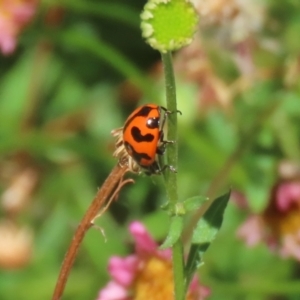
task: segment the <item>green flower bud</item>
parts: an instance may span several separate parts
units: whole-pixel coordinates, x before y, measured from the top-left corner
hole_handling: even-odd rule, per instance
[[[141,23],[142,35],[152,47],[164,53],[168,51],[176,50],[191,43],[198,21],[198,15],[192,3],[188,0],[149,0],[145,6],[141,16],[142,21]]]

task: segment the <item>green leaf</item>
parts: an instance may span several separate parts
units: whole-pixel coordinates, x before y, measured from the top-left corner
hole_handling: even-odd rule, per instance
[[[222,224],[223,220],[223,215],[228,202],[230,197],[230,190],[229,192],[215,199],[203,216],[199,221],[193,233],[192,239],[192,243],[188,257],[185,271],[187,280],[187,283],[189,283],[196,269],[200,267],[203,262],[202,258],[204,253],[208,248],[215,237]]]
[[[185,211],[185,212],[189,212],[194,211],[200,208],[204,202],[208,201],[209,198],[202,196],[195,196],[190,198],[189,198],[182,202],[182,205]]]
[[[193,233],[192,239],[192,243],[200,243],[198,244],[210,243],[215,237],[218,231],[221,226],[223,219],[223,215],[228,201],[230,196],[230,191],[214,200],[213,202],[204,215],[199,221]]]
[[[182,232],[183,226],[183,217],[181,216],[173,216],[171,219],[170,229],[166,238],[162,245],[161,244],[160,249],[164,249],[172,247],[178,240],[180,237]]]
[[[166,203],[161,206],[162,209],[168,212],[169,215],[174,216],[179,216],[184,215],[188,212],[194,211],[200,208],[204,202],[208,201],[208,198],[203,196],[196,196],[189,198],[184,201],[177,203],[175,206],[170,204],[169,202]]]

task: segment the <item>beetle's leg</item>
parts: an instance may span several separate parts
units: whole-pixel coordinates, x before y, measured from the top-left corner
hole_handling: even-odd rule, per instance
[[[171,172],[176,173],[177,173],[176,169],[173,166],[169,165],[164,165],[161,169],[160,167],[158,163],[158,162],[155,161],[152,165],[146,168],[144,168],[144,173],[149,176],[152,175],[159,175],[163,173],[166,169],[169,169]]]
[[[163,155],[165,152],[167,144],[173,144],[176,142],[174,141],[162,141],[159,147],[157,147],[156,152],[159,155]]]
[[[177,173],[177,170],[171,165],[165,165],[161,168],[160,172],[162,173],[163,172],[167,169],[169,169],[171,172],[176,173]]]
[[[160,155],[163,155],[165,151],[167,144],[173,144],[176,142],[174,141],[165,140],[163,139],[164,137],[164,133],[161,129],[160,134],[160,138],[159,136],[160,143],[158,147],[157,148],[156,153]]]
[[[164,112],[164,114],[161,125],[161,131],[164,127],[164,125],[168,116],[169,115],[173,113],[180,113],[178,114],[182,115],[182,112],[178,110],[174,111],[167,110],[165,107],[161,106],[160,107]]]

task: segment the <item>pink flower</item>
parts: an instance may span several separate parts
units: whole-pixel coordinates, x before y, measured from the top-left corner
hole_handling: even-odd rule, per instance
[[[262,241],[263,241],[264,237],[263,236],[263,231],[261,230],[263,226],[262,221],[259,215],[252,215],[246,220],[238,230],[237,234],[240,238],[244,239],[247,245],[247,246],[251,247],[257,244]]]
[[[300,180],[293,180],[289,180],[281,181],[277,184],[273,188],[269,202],[265,210],[260,214],[252,214],[238,230],[237,235],[244,240],[248,246],[253,246],[262,241],[266,243],[272,251],[274,251],[283,257],[292,257],[300,261]]]
[[[27,25],[32,18],[36,10],[38,0],[1,0],[0,3],[0,49],[3,54],[9,54],[13,52],[16,46],[18,36],[21,31],[25,25]]]
[[[97,300],[119,300],[150,299],[150,294],[152,299],[159,300],[161,299],[166,300],[173,299],[173,278],[171,258],[171,253],[170,249],[164,250],[160,250],[155,242],[142,223],[136,221],[130,224],[129,230],[135,241],[135,253],[124,258],[115,256],[110,258],[108,269],[112,279],[100,292]],[[188,300],[204,300],[209,294],[209,289],[200,285],[195,275],[190,285],[187,297]]]

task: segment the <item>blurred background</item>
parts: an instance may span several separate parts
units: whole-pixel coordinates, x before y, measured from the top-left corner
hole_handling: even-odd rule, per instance
[[[133,109],[147,102],[165,105],[162,67],[159,53],[153,50],[143,41],[139,27],[139,15],[145,3],[140,0],[74,1],[2,0],[0,6],[0,300],[21,300],[50,299],[64,256],[75,230],[96,192],[117,162],[112,156],[115,144],[110,131],[121,126]],[[253,299],[300,299],[300,166],[300,2],[296,0],[277,1],[229,0],[193,0],[200,17],[200,24],[193,43],[174,54],[174,66],[176,74],[178,108],[183,112],[179,119],[179,160],[178,175],[179,195],[182,200],[195,195],[217,196],[232,188],[232,197],[226,212],[223,227],[205,256],[205,264],[199,271],[201,282],[211,289],[210,300]],[[69,279],[63,299],[96,299],[98,292],[108,281],[107,263],[110,255],[125,255],[130,253],[131,242],[127,229],[130,220],[141,220],[158,241],[163,240],[168,230],[168,216],[159,208],[166,200],[162,177],[133,176],[135,184],[126,186],[110,209],[97,223],[106,231],[107,243],[98,230],[91,229],[84,240]],[[193,225],[187,216],[187,231]]]

